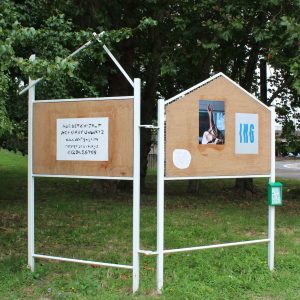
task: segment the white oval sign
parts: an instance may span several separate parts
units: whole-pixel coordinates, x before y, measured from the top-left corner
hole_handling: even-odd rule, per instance
[[[173,152],[173,163],[175,166],[176,167],[180,169],[184,169],[188,168],[191,162],[191,155],[189,151],[185,149],[175,149]]]

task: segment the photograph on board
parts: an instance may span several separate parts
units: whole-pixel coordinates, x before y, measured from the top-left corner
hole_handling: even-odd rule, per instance
[[[224,101],[199,100],[199,144],[216,144],[220,145],[225,143],[225,120]]]

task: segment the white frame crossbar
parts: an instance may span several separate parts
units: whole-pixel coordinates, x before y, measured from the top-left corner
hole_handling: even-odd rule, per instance
[[[141,85],[141,80],[135,77],[133,81],[128,75],[114,57],[107,47],[101,43],[98,35],[94,34],[97,40],[103,47],[133,88],[134,92],[134,96],[106,97],[99,98],[67,99],[35,100],[35,87],[43,78],[35,80],[29,79],[29,84],[19,93],[20,95],[28,91],[28,265],[33,273],[35,269],[35,259],[42,259],[69,262],[84,264],[88,265],[127,269],[132,270],[133,278],[133,292],[137,291],[139,287],[139,270],[140,226],[140,133]],[[35,215],[35,208],[34,183],[35,177],[77,178],[94,179],[125,180],[133,180],[133,224],[132,231],[133,235],[132,254],[132,265],[118,264],[85,260],[46,255],[35,253],[35,237],[34,239],[35,229],[34,223]],[[63,175],[43,174],[33,174],[33,114],[34,104],[39,103],[73,102],[86,101],[99,101],[112,100],[121,101],[129,99],[133,101],[134,118],[133,123],[133,177],[127,177],[90,176]],[[73,56],[90,45],[93,41],[89,41],[66,58]],[[35,55],[31,55],[30,60],[35,60]]]
[[[226,247],[248,245],[262,243],[268,243],[268,265],[271,272],[274,268],[275,226],[275,206],[268,206],[268,238],[262,239],[235,242],[219,244],[180,248],[176,249],[164,249],[164,187],[165,181],[174,180],[207,179],[218,179],[241,178],[269,178],[269,182],[275,182],[275,107],[268,107],[261,103],[265,107],[271,112],[271,136],[270,145],[271,143],[270,160],[271,170],[270,174],[262,174],[235,176],[210,176],[206,177],[202,176],[194,177],[169,177],[165,176],[165,107],[176,99],[181,98],[187,93],[191,91],[196,87],[200,87],[203,83],[200,83],[200,84],[168,100],[158,99],[158,131],[157,142],[158,146],[157,171],[157,251],[140,250],[140,253],[147,255],[157,255],[157,289],[158,293],[162,292],[164,280],[164,255],[168,254],[186,252]],[[224,76],[232,82],[234,82],[223,74],[218,74],[204,82],[205,83],[219,76]],[[241,89],[242,88],[235,83],[235,85]],[[254,100],[258,101],[258,100],[251,95]]]
[[[89,265],[95,266],[110,267],[127,269],[133,270],[133,266],[127,265],[116,264],[110,263],[98,262],[86,260],[75,259],[71,258],[67,258],[55,256],[51,256],[39,254],[33,254],[33,257],[42,259],[60,261],[67,262],[71,262]]]

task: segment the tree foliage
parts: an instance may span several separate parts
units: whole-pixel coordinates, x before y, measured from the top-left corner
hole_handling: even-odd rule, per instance
[[[215,72],[222,71],[251,92],[260,97],[258,66],[260,60],[265,59],[274,72],[269,79],[269,90],[267,99],[262,99],[269,105],[277,98],[277,111],[282,122],[289,122],[291,111],[295,118],[295,108],[299,107],[300,81],[300,67],[299,42],[300,30],[299,19],[300,5],[299,1],[270,0],[263,1],[253,0],[242,1],[232,0],[226,2],[217,0],[194,1],[190,0],[170,1],[144,0],[111,1],[81,0],[52,1],[40,0],[2,0],[0,4],[0,55],[1,59],[0,80],[0,137],[2,146],[26,152],[27,105],[25,96],[18,96],[18,89],[26,83],[29,75],[34,78],[42,77],[45,79],[37,86],[37,99],[116,95],[127,95],[132,93],[131,87],[113,65],[103,51],[101,45],[95,43],[79,55],[71,59],[65,59],[73,51],[92,37],[92,32],[105,32],[103,39],[116,56],[131,77],[141,77],[143,82],[142,103],[142,124],[150,124],[156,119],[156,98],[161,97],[168,98],[208,77]],[[146,159],[152,139],[150,131],[142,131],[142,164],[145,171],[147,163]],[[28,59],[33,52],[38,59],[31,63]]]

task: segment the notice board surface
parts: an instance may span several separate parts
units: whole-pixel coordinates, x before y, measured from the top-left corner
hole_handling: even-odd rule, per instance
[[[165,144],[166,150],[166,177],[199,177],[265,175],[270,174],[271,160],[271,113],[269,109],[254,99],[243,90],[224,77],[220,76],[182,97],[166,105],[166,140]],[[219,133],[212,143],[211,138],[213,133],[209,128],[209,113],[214,114],[214,121]]]
[[[122,100],[105,100],[50,102],[35,101],[33,111],[34,123],[33,138],[33,174],[58,175],[91,176],[116,177],[131,177],[133,174],[133,98]]]

